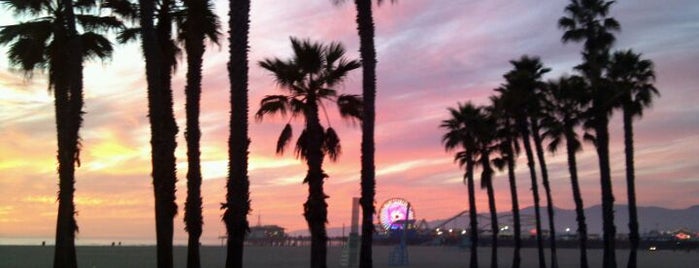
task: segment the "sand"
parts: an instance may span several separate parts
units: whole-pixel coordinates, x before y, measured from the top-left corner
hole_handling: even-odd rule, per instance
[[[124,267],[155,267],[155,246],[78,246],[79,267],[85,268]],[[244,267],[308,267],[309,259],[309,247],[246,247],[245,252]],[[454,247],[416,247],[409,247],[410,267],[467,267],[469,254],[467,250]],[[51,267],[53,255],[53,246],[0,246],[0,267],[41,267]],[[673,251],[667,250],[650,252],[645,250],[639,252],[639,267],[667,267],[690,268],[699,267],[699,251]],[[201,251],[202,259],[202,267],[223,267],[225,262],[225,248],[218,246],[203,246]],[[578,252],[574,249],[559,249],[559,267],[577,267]],[[374,246],[374,267],[388,267],[388,255],[393,248],[389,246]],[[523,250],[523,267],[537,267],[536,249],[527,248]],[[342,249],[338,247],[331,247],[328,253],[328,267],[340,267],[339,263]],[[512,248],[502,248],[499,252],[499,267],[510,267]],[[175,249],[175,267],[185,267],[186,248],[178,245]],[[602,250],[597,249],[589,251],[591,267],[601,267]],[[479,252],[480,267],[489,267],[489,249],[481,248]],[[625,266],[628,250],[617,250],[619,267]]]

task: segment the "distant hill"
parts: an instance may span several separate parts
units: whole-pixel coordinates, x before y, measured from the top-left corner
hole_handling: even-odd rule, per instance
[[[675,230],[679,228],[687,228],[694,231],[699,231],[699,204],[685,209],[670,209],[652,206],[646,207],[638,207],[640,231],[642,233],[652,230]],[[575,232],[577,228],[575,209],[567,209],[555,208],[554,212],[556,223],[556,228],[558,233],[563,233],[566,228],[570,228],[571,232]],[[585,209],[585,214],[589,234],[602,234],[602,220],[601,205],[595,205]],[[617,229],[617,233],[628,233],[628,205],[615,205],[615,224]],[[468,214],[464,214],[444,226],[447,228],[465,228],[468,224]],[[521,213],[531,219],[530,224],[524,223],[524,228],[533,228],[534,207],[527,207],[521,209]],[[548,229],[548,218],[545,206],[541,206],[542,220],[542,228]],[[342,227],[332,227],[327,230],[329,236],[338,236],[342,235]],[[479,212],[479,218],[484,221],[478,224],[487,229],[485,220],[490,218],[487,210]],[[503,209],[499,214],[502,218],[501,223],[507,222],[511,217],[505,216],[511,212]],[[438,220],[428,220],[428,226],[434,228],[447,219],[440,219]],[[290,232],[294,235],[307,235],[309,231],[303,230],[299,230]],[[349,226],[346,226],[345,234],[349,232]],[[455,215],[461,211],[454,211]]]

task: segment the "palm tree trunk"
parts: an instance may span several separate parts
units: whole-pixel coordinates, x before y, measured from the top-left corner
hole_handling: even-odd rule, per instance
[[[68,0],[63,0],[59,3],[63,8],[65,29],[59,29],[56,38],[66,39],[59,43],[67,45],[61,56],[60,65],[52,66],[57,73],[57,68],[64,68],[65,77],[59,77],[55,82],[55,96],[57,133],[58,139],[59,181],[59,193],[58,198],[59,206],[57,216],[56,239],[56,245],[54,253],[54,267],[77,267],[77,258],[75,248],[75,234],[78,230],[75,214],[74,192],[75,178],[75,165],[80,165],[79,158],[79,132],[82,122],[83,93],[82,74],[82,61],[81,46],[77,34],[75,17],[72,2]]]
[[[175,202],[175,159],[174,155],[175,139],[173,131],[167,131],[167,127],[172,127],[174,122],[174,115],[167,113],[167,96],[170,89],[164,87],[162,78],[163,74],[163,57],[158,38],[153,22],[154,18],[155,0],[139,0],[141,33],[142,37],[142,47],[146,63],[146,75],[148,86],[148,102],[149,118],[151,129],[152,169],[155,203],[156,236],[157,244],[157,259],[158,267],[166,268],[173,267],[172,243],[173,231],[173,219],[177,211],[177,206]],[[170,112],[172,108],[170,103]]]
[[[322,166],[324,155],[322,150],[323,130],[320,124],[315,96],[309,95],[307,101],[309,108],[305,114],[306,120],[306,129],[308,136],[308,145],[307,162],[308,170],[304,182],[308,183],[309,187],[309,194],[307,200],[304,205],[304,215],[310,230],[311,236],[311,268],[323,268],[327,267],[327,235],[325,225],[327,221],[327,204],[325,199],[329,197],[325,195],[323,187],[324,179],[328,176],[322,171]]]
[[[362,268],[369,268],[373,267],[372,255],[373,217],[375,210],[374,206],[375,190],[375,157],[374,137],[375,115],[376,75],[376,54],[374,44],[374,28],[373,17],[371,7],[371,0],[355,0],[357,12],[357,16],[356,20],[360,39],[360,53],[362,61],[363,83],[363,105],[361,156],[361,194],[360,203],[362,207],[362,229],[359,266]]]
[[[201,267],[200,253],[199,246],[203,227],[201,185],[202,181],[200,158],[200,140],[201,134],[199,126],[200,102],[202,73],[202,57],[205,50],[203,34],[198,34],[196,29],[188,29],[189,36],[186,37],[185,47],[187,55],[188,68],[187,73],[187,83],[185,88],[186,102],[186,113],[187,123],[185,134],[187,145],[188,168],[187,175],[187,197],[185,205],[185,212],[184,219],[189,236],[187,250],[187,268],[197,268]],[[188,7],[190,12],[197,12],[194,10],[202,7]],[[195,4],[200,3],[206,4],[204,1],[196,1]],[[194,28],[196,24],[192,23],[188,27]]]
[[[249,231],[249,223],[246,217],[250,211],[248,168],[248,150],[250,141],[248,135],[248,55],[250,11],[250,0],[229,0],[229,53],[230,57],[228,65],[231,95],[230,94],[231,113],[229,128],[230,133],[228,142],[229,152],[227,191],[225,209],[223,219],[225,223],[228,237],[226,268],[240,268],[243,264],[243,255],[245,234]]]
[[[539,195],[534,158],[529,138],[529,132],[526,120],[520,120],[519,126],[520,132],[522,135],[522,139],[527,157],[527,163],[530,173],[534,203],[536,236],[538,252],[538,260],[540,268],[546,268],[541,230],[540,200]]]
[[[514,247],[512,267],[515,268],[519,268],[521,264],[521,226],[519,208],[518,197],[515,174],[515,162],[513,148],[512,150],[513,143],[512,139],[508,137],[506,143],[507,141],[507,147],[506,151],[507,157],[506,162],[507,160],[508,175],[510,190],[512,202],[512,208],[514,227]]]
[[[596,148],[598,156],[600,172],[602,208],[603,224],[603,242],[604,246],[603,261],[603,267],[608,268],[616,268],[615,243],[616,229],[614,223],[614,208],[613,210],[614,198],[612,188],[610,167],[609,154],[609,147],[608,120],[605,115],[598,115],[595,124],[596,142]]]
[[[556,237],[554,215],[554,207],[548,175],[547,166],[545,160],[544,151],[541,138],[539,132],[540,129],[538,124],[538,120],[532,117],[531,121],[532,131],[537,157],[538,158],[542,176],[542,182],[547,200],[547,208],[549,224],[549,238],[551,250],[551,268],[557,268],[558,266],[556,250]]]
[[[465,176],[468,190],[470,226],[470,239],[471,243],[470,252],[470,268],[478,268],[478,255],[477,251],[478,243],[478,230],[477,213],[475,193],[475,186],[473,174],[474,164],[472,159],[472,155],[467,155],[466,172]]]
[[[567,159],[569,171],[571,178],[572,191],[575,204],[576,218],[578,225],[579,246],[580,252],[580,268],[588,268],[587,249],[587,229],[583,203],[578,179],[576,159],[575,155],[576,151],[573,142],[575,138],[572,126],[565,125],[565,133],[567,153]]]
[[[482,160],[482,164],[483,168],[481,181],[485,183],[485,185],[488,197],[488,201],[491,219],[491,228],[492,232],[491,243],[491,268],[498,268],[498,241],[499,227],[496,208],[494,191],[492,179],[493,179],[492,170],[490,164],[489,154],[485,153],[481,156]]]
[[[637,266],[637,251],[639,244],[639,228],[636,201],[635,188],[634,159],[632,115],[626,107],[623,111],[624,133],[625,150],[627,183],[628,207],[629,209],[629,229],[630,253],[627,267],[634,268]]]
[[[74,217],[75,213],[74,194],[74,174],[75,170],[74,161],[74,147],[69,136],[70,131],[68,122],[69,118],[69,104],[66,90],[56,85],[54,92],[56,98],[55,102],[58,145],[59,179],[58,209],[56,231],[56,244],[54,254],[54,267],[77,267],[77,259],[75,249],[75,233],[77,230],[77,225]]]

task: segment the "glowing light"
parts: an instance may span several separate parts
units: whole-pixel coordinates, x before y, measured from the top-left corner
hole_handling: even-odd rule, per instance
[[[409,215],[406,215],[407,208],[409,203],[405,199],[399,198],[393,198],[384,202],[379,211],[378,218],[379,216],[379,221],[384,228],[388,231],[397,221],[411,220],[415,220],[415,215],[414,211],[412,207],[410,207]]]

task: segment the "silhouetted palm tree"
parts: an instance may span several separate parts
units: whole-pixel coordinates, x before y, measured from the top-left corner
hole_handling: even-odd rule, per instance
[[[170,84],[171,71],[174,66],[174,43],[171,37],[171,24],[170,9],[173,3],[169,0],[160,1],[156,19],[156,1],[150,0],[139,0],[139,13],[140,34],[146,66],[146,75],[148,86],[148,107],[151,130],[151,155],[153,184],[155,201],[155,207],[157,258],[158,267],[173,267],[173,220],[177,212],[177,204],[175,203],[176,165],[175,155],[177,126],[174,117],[172,95]],[[121,11],[117,7],[116,12]]]
[[[513,115],[507,113],[506,108],[502,106],[505,105],[500,96],[491,96],[490,99],[491,100],[492,112],[497,121],[497,138],[500,140],[497,148],[500,157],[493,160],[496,167],[501,170],[507,167],[508,180],[510,188],[510,192],[512,203],[512,207],[514,235],[514,247],[512,267],[517,268],[521,266],[521,249],[522,245],[521,236],[521,223],[515,172],[516,158],[520,150],[517,140],[520,135],[515,127],[515,121]]]
[[[482,169],[481,178],[481,189],[485,188],[487,192],[489,209],[491,216],[491,229],[492,233],[491,242],[491,259],[490,266],[493,268],[498,268],[498,255],[497,253],[499,228],[493,184],[493,175],[494,171],[491,164],[491,154],[495,153],[498,148],[497,139],[497,131],[496,120],[492,114],[492,107],[486,107],[481,109],[478,119],[478,123],[476,127],[477,135],[477,145]]]
[[[541,228],[540,201],[533,151],[531,146],[530,137],[531,132],[529,115],[532,114],[532,103],[539,102],[536,98],[535,91],[540,85],[542,76],[551,69],[543,67],[538,57],[531,57],[524,55],[518,60],[509,61],[515,68],[503,76],[506,80],[506,84],[496,90],[500,94],[508,113],[515,116],[516,127],[520,133],[527,157],[527,164],[529,168],[532,186],[536,223],[536,233],[538,252],[539,267],[546,267],[545,263]]]
[[[565,30],[562,39],[563,43],[572,41],[584,43],[582,54],[584,63],[577,67],[589,81],[592,97],[592,105],[585,126],[594,130],[594,136],[587,136],[592,139],[597,151],[600,173],[603,226],[603,241],[604,245],[603,264],[604,268],[616,267],[615,244],[616,228],[614,224],[614,212],[613,208],[614,200],[612,187],[609,154],[609,135],[608,126],[613,107],[613,92],[609,89],[609,85],[603,79],[602,72],[608,61],[609,51],[615,40],[612,32],[620,30],[620,25],[614,18],[608,17],[610,8],[614,1],[596,0],[571,0],[571,3],[564,8],[567,16],[561,17],[558,23],[559,27]]]
[[[223,219],[225,223],[228,236],[226,267],[243,267],[243,244],[246,234],[249,230],[249,224],[247,217],[250,211],[249,183],[248,172],[248,150],[250,140],[248,134],[248,55],[250,20],[250,0],[230,1],[229,3],[229,60],[228,65],[230,88],[231,95],[229,100],[231,107],[231,112],[229,124],[228,155],[229,154],[226,202],[221,208],[225,208]]]
[[[583,78],[578,76],[562,77],[554,81],[549,81],[544,93],[543,106],[545,116],[542,121],[542,127],[544,130],[543,136],[550,140],[547,149],[551,152],[556,152],[561,142],[565,141],[567,156],[568,167],[571,180],[572,190],[576,213],[576,218],[578,225],[578,233],[580,253],[580,267],[588,268],[587,251],[587,229],[585,218],[583,202],[578,179],[576,158],[575,154],[582,149],[580,141],[574,129],[579,127],[584,119],[584,113],[588,107],[590,102],[588,91],[588,87]]]
[[[481,108],[475,106],[470,102],[463,104],[458,104],[457,108],[447,108],[450,114],[450,118],[441,122],[440,127],[447,131],[442,137],[442,141],[447,151],[452,151],[458,148],[462,150],[456,153],[454,160],[458,163],[460,167],[465,167],[464,182],[467,186],[468,190],[470,229],[469,235],[471,244],[470,249],[469,267],[474,268],[478,267],[478,255],[477,251],[478,241],[478,234],[477,211],[475,197],[474,168],[478,164],[477,159],[478,154],[477,141],[477,134],[476,130],[481,112]]]
[[[372,12],[372,0],[354,0],[357,13],[356,20],[358,32],[360,40],[360,56],[362,61],[363,83],[363,87],[362,96],[364,101],[362,131],[361,154],[361,191],[360,204],[362,208],[362,230],[360,248],[360,260],[359,267],[364,268],[370,268],[373,266],[372,253],[372,246],[374,227],[373,222],[375,210],[374,204],[375,200],[375,147],[374,143],[375,115],[376,77],[376,66],[377,62],[374,41],[374,34],[375,30]],[[332,0],[336,4],[344,2],[347,0]],[[382,4],[383,0],[377,0],[378,4]],[[396,0],[391,0],[391,2],[396,2]]]
[[[311,233],[311,267],[326,267],[327,243],[327,235],[325,225],[327,221],[327,208],[326,197],[323,188],[324,179],[329,176],[321,169],[326,153],[332,161],[336,161],[341,152],[340,141],[334,129],[330,126],[325,130],[320,122],[319,109],[325,107],[324,102],[335,102],[339,109],[340,115],[348,119],[361,119],[362,111],[362,98],[356,95],[338,95],[334,87],[340,85],[349,72],[360,67],[360,61],[345,58],[345,48],[339,43],[332,43],[328,45],[307,40],[300,40],[292,37],[291,41],[294,54],[290,60],[268,59],[259,62],[260,66],[273,74],[278,85],[289,93],[285,95],[268,95],[261,100],[260,108],[256,114],[256,119],[261,120],[265,114],[292,114],[291,119],[301,117],[305,120],[304,128],[297,140],[295,151],[297,157],[305,160],[308,168],[307,174],[303,181],[309,185],[309,196],[304,205],[304,215]],[[288,122],[278,140],[276,150],[281,155],[292,137],[292,127]]]
[[[649,107],[652,103],[653,97],[658,96],[658,91],[653,84],[655,77],[652,61],[645,59],[641,59],[641,55],[630,50],[614,52],[611,58],[607,75],[617,91],[620,97],[620,104],[623,112],[625,152],[627,184],[627,189],[629,212],[629,238],[631,246],[631,250],[628,262],[628,267],[637,267],[637,251],[639,243],[639,235],[638,218],[636,206],[635,186],[633,136],[633,117],[642,117],[644,108]]]
[[[95,58],[104,59],[110,57],[113,50],[110,42],[100,33],[122,27],[121,23],[113,17],[103,17],[89,13],[97,7],[95,1],[47,0],[26,1],[22,0],[4,0],[0,2],[19,16],[36,17],[31,20],[13,25],[0,26],[0,45],[9,45],[8,56],[11,65],[16,66],[29,77],[35,70],[48,69],[49,90],[54,92],[54,99],[57,134],[59,186],[54,267],[77,267],[75,247],[75,234],[78,230],[74,199],[75,167],[80,165],[79,157],[81,148],[79,132],[82,124],[83,109],[83,60]],[[83,32],[77,32],[78,24]]]
[[[199,247],[203,224],[201,186],[202,181],[200,159],[200,142],[201,132],[199,126],[200,103],[203,55],[206,47],[204,42],[207,37],[214,43],[218,43],[220,25],[217,17],[213,12],[213,5],[207,0],[184,0],[181,12],[178,31],[178,38],[184,45],[187,56],[187,80],[185,89],[186,103],[186,126],[185,135],[187,146],[188,169],[187,174],[187,198],[185,204],[185,212],[184,216],[185,228],[189,235],[187,250],[187,268],[195,268],[201,266]]]
[[[541,172],[542,183],[546,197],[546,201],[549,229],[549,240],[551,251],[551,267],[558,268],[557,256],[556,235],[553,199],[551,194],[551,190],[545,158],[543,146],[543,139],[541,135],[541,129],[540,122],[542,117],[544,116],[540,102],[543,98],[542,92],[545,87],[545,83],[541,81],[539,76],[534,88],[532,88],[534,96],[533,100],[528,103],[530,112],[529,117],[531,128],[532,137],[535,145],[536,154]]]

